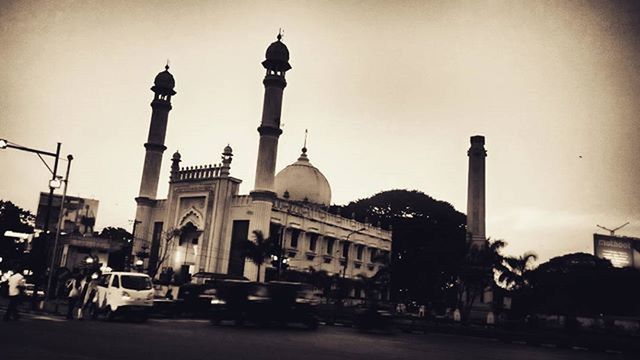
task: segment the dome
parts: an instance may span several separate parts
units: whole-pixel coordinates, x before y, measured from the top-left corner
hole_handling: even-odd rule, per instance
[[[153,90],[158,92],[170,94],[176,94],[173,90],[175,86],[175,80],[172,74],[168,72],[169,67],[167,64],[165,67],[165,71],[161,72],[155,77],[154,81],[154,85]]]
[[[302,148],[303,152],[296,162],[286,167],[277,174],[275,178],[275,190],[278,196],[282,198],[286,190],[289,194],[289,199],[295,201],[307,201],[311,203],[329,206],[331,201],[331,189],[329,183],[324,175],[315,167],[310,163],[306,154],[306,148]]]
[[[275,60],[277,61],[288,62],[289,58],[289,53],[288,49],[285,44],[278,40],[274,42],[267,48],[265,56],[267,60]]]
[[[267,48],[265,56],[266,60],[262,62],[263,66],[268,69],[278,71],[287,71],[291,69],[289,62],[289,51],[285,44],[281,42],[282,34],[278,34],[276,42],[271,43],[269,47]]]

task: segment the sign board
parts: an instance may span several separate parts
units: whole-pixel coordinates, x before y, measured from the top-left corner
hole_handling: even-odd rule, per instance
[[[627,237],[621,237],[597,234],[594,234],[594,253],[597,257],[610,260],[614,267],[634,267],[634,241],[640,241],[640,239],[636,239]]]

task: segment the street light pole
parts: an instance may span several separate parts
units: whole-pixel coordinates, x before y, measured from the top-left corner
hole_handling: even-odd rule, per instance
[[[348,252],[346,253],[343,252],[343,254],[345,259],[343,267],[343,271],[342,278],[345,278],[348,265]],[[360,229],[352,231],[346,236],[345,241],[346,242],[348,243],[349,237],[354,234],[364,230],[367,229],[364,227],[360,228]],[[344,246],[343,244],[343,249],[344,251]]]
[[[9,142],[5,139],[0,139],[0,149],[11,148],[23,151],[35,153],[40,157],[40,155],[45,155],[54,157],[54,168],[52,171],[45,162],[45,164],[52,174],[52,178],[49,183],[49,192],[43,230],[44,232],[44,238],[38,240],[38,246],[34,248],[35,258],[40,264],[39,268],[33,268],[36,278],[36,289],[39,282],[42,270],[46,270],[46,260],[38,257],[43,257],[43,253],[46,254],[46,244],[49,238],[48,233],[51,214],[51,209],[55,182],[57,181],[57,169],[61,145],[58,141],[55,153],[33,149]]]
[[[124,260],[124,269],[125,271],[129,271],[131,267],[131,260],[132,252],[135,240],[136,228],[139,223],[141,223],[142,222],[134,218],[133,223],[132,236],[131,243],[127,245],[127,248],[125,249]]]
[[[71,163],[73,159],[73,156],[69,154],[67,157],[67,165],[66,174],[64,180],[64,185],[59,214],[54,243],[52,252],[50,269],[45,294],[45,302],[50,298],[51,285],[55,263],[56,254],[57,250],[57,246],[59,239],[63,216],[64,210],[64,206],[69,178]]]

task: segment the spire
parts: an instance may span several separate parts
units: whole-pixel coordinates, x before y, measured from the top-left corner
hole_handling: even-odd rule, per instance
[[[281,41],[282,37],[283,37],[283,33],[282,28],[279,28],[279,31],[277,36],[277,40],[280,41]]]
[[[173,154],[172,159],[172,163],[171,167],[170,180],[174,180],[178,178],[178,174],[180,169],[181,156],[178,150]]]
[[[306,161],[308,162],[307,149],[306,144],[307,146],[307,140],[308,130],[306,129],[305,128],[304,146],[303,144],[302,152],[299,158],[298,157],[298,161]]]
[[[222,157],[222,161],[221,174],[224,177],[229,175],[230,173],[230,165],[232,161],[233,154],[232,153],[232,149],[229,144],[223,149]]]

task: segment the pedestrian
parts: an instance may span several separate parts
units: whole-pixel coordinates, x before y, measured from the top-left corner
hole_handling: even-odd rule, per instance
[[[5,314],[3,318],[4,321],[8,321],[12,319],[17,320],[19,319],[18,305],[19,303],[21,293],[25,286],[26,282],[24,277],[21,272],[22,269],[18,267],[15,273],[10,276],[8,280],[8,288],[9,302],[8,307]]]
[[[95,299],[97,292],[97,284],[98,274],[94,273],[83,280],[82,290],[80,299],[82,299],[80,307],[80,311],[78,313],[78,318],[80,319],[84,318],[85,314],[90,315],[92,319],[95,319],[97,314],[95,310]]]
[[[73,320],[73,312],[76,306],[77,301],[80,295],[80,274],[75,274],[66,282],[66,288],[68,292],[68,300],[67,319]]]

